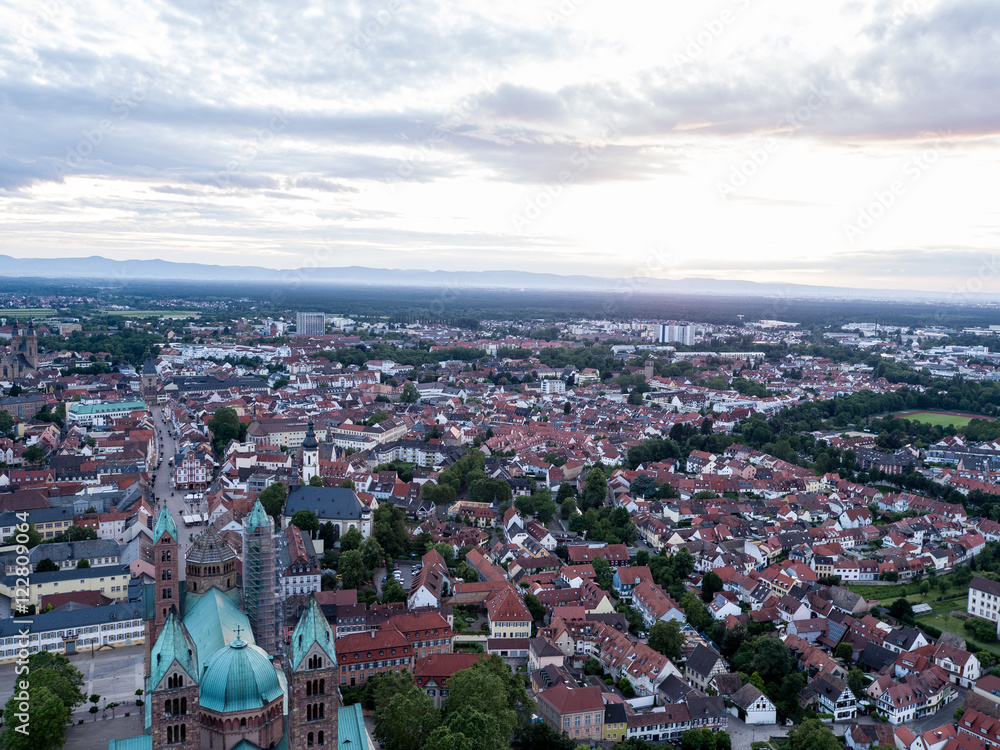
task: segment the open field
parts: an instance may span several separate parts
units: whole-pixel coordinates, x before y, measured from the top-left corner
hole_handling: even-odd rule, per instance
[[[981,415],[953,412],[929,411],[909,411],[907,412],[899,412],[892,415],[896,418],[905,419],[935,425],[946,426],[950,424],[957,428],[966,427],[973,418],[984,419],[991,419]]]
[[[974,652],[979,651],[988,651],[1000,659],[1000,643],[985,644],[975,640],[964,630],[963,625],[964,619],[936,613],[937,614],[917,617],[917,625],[929,625],[957,635],[965,639],[969,650]]]
[[[0,309],[0,317],[14,317],[18,319],[32,317],[51,317],[57,314],[56,309],[46,308],[15,308],[11,309]]]
[[[927,603],[933,606],[941,599],[948,600],[957,598],[967,602],[967,587],[961,587],[949,584],[943,593],[938,587],[935,579],[924,579],[930,586],[930,590],[925,594],[920,593],[921,582],[915,582],[885,585],[861,584],[846,584],[846,588],[860,595],[869,601],[878,599],[882,606],[888,606],[895,598],[905,597],[912,603]],[[966,609],[962,606],[955,606],[951,609]]]
[[[200,317],[201,313],[197,311],[176,310],[166,310],[160,309],[158,310],[105,310],[101,313],[112,316],[135,317],[152,317],[175,318],[183,319]]]

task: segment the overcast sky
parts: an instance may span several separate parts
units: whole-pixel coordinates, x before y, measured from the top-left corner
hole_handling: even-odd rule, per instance
[[[205,0],[129,3],[0,0],[0,253],[21,257],[97,256],[288,267],[308,264],[458,270],[516,269],[615,276],[701,277],[947,291],[999,291],[1000,157],[1000,4],[994,0],[815,2],[764,0],[612,2],[593,0],[506,0],[497,3]]]

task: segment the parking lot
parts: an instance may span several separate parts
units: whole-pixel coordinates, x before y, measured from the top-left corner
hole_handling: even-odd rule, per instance
[[[405,591],[409,591],[414,575],[410,569],[418,562],[410,559],[400,559],[393,562],[399,566],[401,575],[398,580]],[[393,570],[387,572],[382,574],[392,578],[393,576]]]

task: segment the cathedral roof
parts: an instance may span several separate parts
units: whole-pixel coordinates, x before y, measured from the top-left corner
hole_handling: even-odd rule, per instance
[[[176,659],[179,664],[196,682],[198,678],[197,659],[197,647],[175,611],[172,607],[151,651],[150,662],[151,686],[156,687]]]
[[[291,669],[296,669],[314,643],[318,643],[334,664],[336,664],[335,638],[331,626],[322,612],[314,594],[309,597],[306,608],[299,620],[292,637],[291,644]]]
[[[158,541],[164,532],[168,533],[176,542],[179,537],[178,530],[172,514],[165,505],[160,511],[157,517],[153,532],[153,540],[155,544]]]
[[[225,593],[213,586],[203,594],[197,595],[188,592],[185,599],[184,624],[198,648],[198,652],[205,661],[240,635],[245,640],[254,641],[247,616],[238,606],[238,592]]]
[[[214,563],[219,563],[231,560],[237,557],[236,552],[223,540],[214,527],[210,526],[205,531],[193,540],[191,547],[185,555],[186,562],[199,564]]]
[[[258,499],[255,503],[250,513],[247,517],[244,523],[244,534],[248,535],[261,526],[272,523],[270,518],[267,514],[262,505]]]
[[[275,669],[263,649],[237,638],[210,659],[200,682],[199,707],[219,712],[243,711],[261,708],[284,695],[284,691]]]
[[[156,370],[154,361],[150,358],[146,358],[143,364],[141,374],[144,375],[156,375],[158,374]]]

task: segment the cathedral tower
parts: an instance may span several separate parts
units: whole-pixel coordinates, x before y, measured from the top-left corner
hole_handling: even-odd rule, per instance
[[[289,718],[289,750],[305,750],[309,748],[333,748],[337,747],[338,713],[341,703],[338,687],[339,679],[333,631],[315,598],[312,594],[292,636],[288,666],[288,678],[290,703]]]

